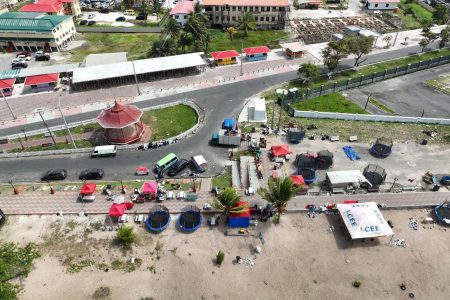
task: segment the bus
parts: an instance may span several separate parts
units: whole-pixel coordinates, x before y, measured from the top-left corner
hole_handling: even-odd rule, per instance
[[[173,153],[170,153],[163,158],[158,161],[155,167],[155,168],[158,173],[166,171],[169,168],[177,162],[178,160],[177,156]]]

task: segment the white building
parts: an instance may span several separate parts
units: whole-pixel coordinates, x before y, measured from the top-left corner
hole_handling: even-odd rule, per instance
[[[393,10],[397,7],[400,2],[400,0],[366,0],[365,7],[370,10]]]
[[[194,11],[194,1],[180,1],[182,2],[177,2],[175,6],[171,9],[170,14],[171,17],[177,21],[180,25],[182,27],[186,24],[190,16]]]

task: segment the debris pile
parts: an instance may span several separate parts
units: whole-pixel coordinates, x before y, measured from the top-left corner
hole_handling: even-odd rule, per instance
[[[416,219],[412,218],[410,218],[409,221],[409,227],[414,230],[418,230],[420,228],[419,225],[418,221]]]
[[[391,243],[394,245],[399,246],[405,248],[408,246],[405,240],[400,239],[396,239]]]

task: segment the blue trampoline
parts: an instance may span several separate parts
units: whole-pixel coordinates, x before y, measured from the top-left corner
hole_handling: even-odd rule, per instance
[[[177,223],[178,227],[183,231],[193,232],[194,231],[198,229],[202,224],[202,216],[201,212],[199,208],[193,205],[189,206],[186,206],[182,211],[182,212],[179,217]]]
[[[169,210],[165,206],[159,205],[157,205],[150,209],[149,214],[146,221],[146,225],[149,231],[156,232],[161,232],[167,228],[170,223],[170,219],[171,221]]]
[[[436,216],[437,219],[446,225],[450,225],[450,203],[446,202],[434,208],[434,212]]]
[[[297,171],[297,175],[299,175],[303,176],[303,178],[306,184],[309,185],[313,183],[316,179],[316,173],[315,169],[311,168],[298,168]]]

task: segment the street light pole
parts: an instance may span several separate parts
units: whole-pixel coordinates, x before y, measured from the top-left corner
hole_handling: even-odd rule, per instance
[[[17,119],[17,118],[14,114],[4,94],[3,89],[0,88],[0,91],[6,104],[7,104],[7,106],[13,118],[13,119]]]
[[[23,133],[25,140],[26,142],[28,139],[28,138],[25,132],[26,127],[22,127],[24,128],[21,128],[21,130]]]
[[[137,75],[135,69],[134,61],[130,61],[132,62],[133,71],[135,79],[136,86],[138,94],[139,95],[141,95],[141,92],[139,87]]]
[[[70,137],[73,148],[75,149],[77,148],[73,137],[70,130],[68,126],[64,115],[61,109],[61,95],[59,95],[58,101],[59,99],[58,106],[59,110],[63,119],[64,124],[67,131]]]
[[[39,114],[42,120],[44,125],[47,129],[48,133],[49,133],[51,138],[52,138],[54,144],[56,147],[56,142],[54,138],[53,134],[50,130],[48,126],[43,117],[42,112],[41,110],[38,110],[38,114]]]
[[[241,53],[240,57],[241,61],[240,70],[240,76],[243,76],[243,42],[241,39]]]

